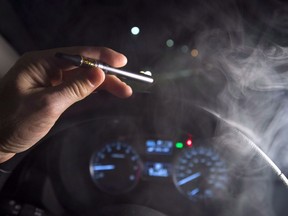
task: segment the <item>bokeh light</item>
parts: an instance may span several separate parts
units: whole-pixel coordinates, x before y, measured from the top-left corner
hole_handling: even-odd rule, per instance
[[[191,52],[191,56],[195,58],[196,57],[199,55],[199,51],[196,49],[192,49]]]
[[[131,28],[131,32],[133,35],[137,35],[141,32],[140,31],[139,27],[135,26]]]
[[[173,47],[174,45],[174,41],[172,39],[168,39],[166,42],[166,45],[169,47]]]
[[[181,51],[184,53],[188,53],[189,49],[187,45],[184,45],[181,47]]]

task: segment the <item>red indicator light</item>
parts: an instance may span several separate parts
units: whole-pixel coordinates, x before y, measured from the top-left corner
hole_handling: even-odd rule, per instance
[[[192,147],[193,145],[192,139],[190,138],[186,140],[186,144],[188,147]]]

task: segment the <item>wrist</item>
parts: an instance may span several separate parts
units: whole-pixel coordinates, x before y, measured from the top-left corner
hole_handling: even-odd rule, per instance
[[[12,158],[15,154],[16,153],[11,153],[1,152],[0,150],[0,164],[7,161]]]

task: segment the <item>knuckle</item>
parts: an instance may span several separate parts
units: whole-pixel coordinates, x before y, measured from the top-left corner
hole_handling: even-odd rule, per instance
[[[80,81],[78,81],[74,82],[71,86],[71,90],[73,95],[74,96],[79,99],[83,99],[84,98],[91,92],[90,88],[87,87],[87,84],[84,84],[84,83]]]

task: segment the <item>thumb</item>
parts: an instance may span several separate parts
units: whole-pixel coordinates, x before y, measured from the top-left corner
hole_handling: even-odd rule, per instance
[[[55,99],[58,105],[61,104],[64,110],[74,103],[78,101],[83,99],[89,95],[104,82],[105,78],[105,74],[104,73],[101,69],[95,68],[86,68],[84,69],[75,69],[78,71],[73,76],[69,76],[69,79],[64,81],[59,85],[52,87],[53,94],[54,93],[56,93],[57,97],[55,97]],[[67,72],[70,73],[74,73],[71,71]]]

